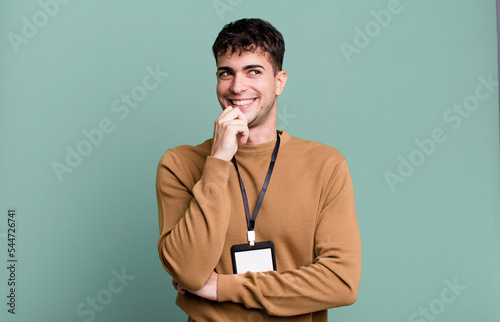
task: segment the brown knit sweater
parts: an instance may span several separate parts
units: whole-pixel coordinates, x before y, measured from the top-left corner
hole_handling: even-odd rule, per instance
[[[319,143],[291,137],[287,132],[280,131],[281,143],[273,174],[255,224],[256,241],[273,241],[275,246],[277,271],[233,274],[230,246],[247,242],[247,226],[237,173],[233,164],[210,156],[212,139],[196,146],[182,146],[168,150],[160,160],[157,175],[157,193],[160,233],[158,248],[161,261],[166,271],[187,289],[196,290],[205,285],[214,269],[218,274],[218,302],[210,301],[188,293],[178,295],[176,304],[190,316],[190,321],[327,321],[327,309],[352,304],[357,298],[361,269],[361,244],[355,209],[353,187],[346,160],[336,149]],[[266,175],[276,140],[258,145],[240,145],[236,154],[239,169],[246,189],[252,214]]]

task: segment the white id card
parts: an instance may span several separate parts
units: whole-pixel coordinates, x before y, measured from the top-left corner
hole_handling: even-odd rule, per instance
[[[274,246],[273,241],[267,241],[263,242],[259,242],[255,243],[255,246],[249,246],[249,244],[242,244],[231,246],[231,252],[233,264],[233,270],[234,274],[240,274],[248,271],[257,272],[263,272],[272,270],[276,270],[276,264]]]

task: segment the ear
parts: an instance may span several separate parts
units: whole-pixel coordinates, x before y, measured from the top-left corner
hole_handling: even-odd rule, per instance
[[[286,71],[282,70],[278,72],[275,78],[276,80],[276,95],[280,95],[284,89],[287,79],[287,75]]]

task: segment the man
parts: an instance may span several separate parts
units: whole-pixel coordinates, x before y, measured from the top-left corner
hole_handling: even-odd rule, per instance
[[[181,146],[167,151],[160,161],[157,176],[157,190],[160,230],[158,249],[163,266],[173,278],[172,284],[179,291],[176,304],[189,315],[189,321],[327,321],[327,308],[353,304],[357,297],[361,267],[361,250],[359,230],[355,212],[353,188],[346,160],[337,150],[319,143],[296,138],[276,129],[277,99],[285,87],[288,75],[282,68],[284,45],[282,35],[270,24],[259,19],[244,19],[225,25],[212,46],[217,65],[217,96],[223,111],[215,122],[213,138],[197,146]],[[234,244],[251,251],[262,246],[265,254],[244,261],[231,249]],[[261,260],[266,265],[274,261],[275,267],[263,270],[235,271],[239,265],[260,265]],[[312,113],[316,113],[313,106],[304,106]]]

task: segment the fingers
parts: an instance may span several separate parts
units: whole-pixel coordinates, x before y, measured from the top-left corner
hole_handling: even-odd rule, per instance
[[[247,141],[249,136],[248,121],[245,115],[237,108],[233,108],[234,113],[235,111],[236,116],[235,120],[240,120],[243,122],[244,126],[243,128],[240,128],[238,133],[240,134],[240,143],[241,143],[245,144]]]
[[[231,131],[233,135],[238,135],[240,132],[245,140],[241,143],[246,143],[249,133],[248,126],[248,122],[246,116],[237,108],[233,108],[229,105],[218,118],[215,123],[215,132],[224,131],[225,129]]]
[[[235,123],[233,124],[239,124],[244,126],[242,126],[237,128],[237,133],[239,140],[239,142],[243,144],[247,143],[249,135],[248,122],[248,121],[245,115],[238,108],[234,108],[230,107],[232,110],[227,112],[226,116],[225,114],[226,118],[230,118],[235,117],[231,120]],[[237,122],[237,121],[241,121],[242,122]]]
[[[228,106],[215,121],[214,128],[214,135],[211,155],[222,160],[230,161],[238,149],[238,142],[245,144],[248,140],[249,133],[247,117],[238,109]]]
[[[242,132],[240,132],[240,143],[244,144],[247,143],[249,136],[249,131],[247,123],[246,125]]]
[[[175,279],[172,279],[172,284],[176,290],[180,292],[181,294],[185,294],[185,289],[181,287]]]
[[[218,121],[222,122],[229,121],[237,119],[242,120],[248,123],[246,116],[243,114],[239,108],[234,108],[231,106],[227,106],[221,114],[216,121],[217,122]]]
[[[218,131],[223,132],[220,134],[228,135],[232,134],[234,136],[240,133],[243,133],[248,132],[248,127],[246,122],[242,120],[238,119],[233,120],[219,121],[217,125],[218,127]]]
[[[227,106],[220,115],[219,118],[219,119],[223,117],[232,110],[235,109],[231,106]]]

